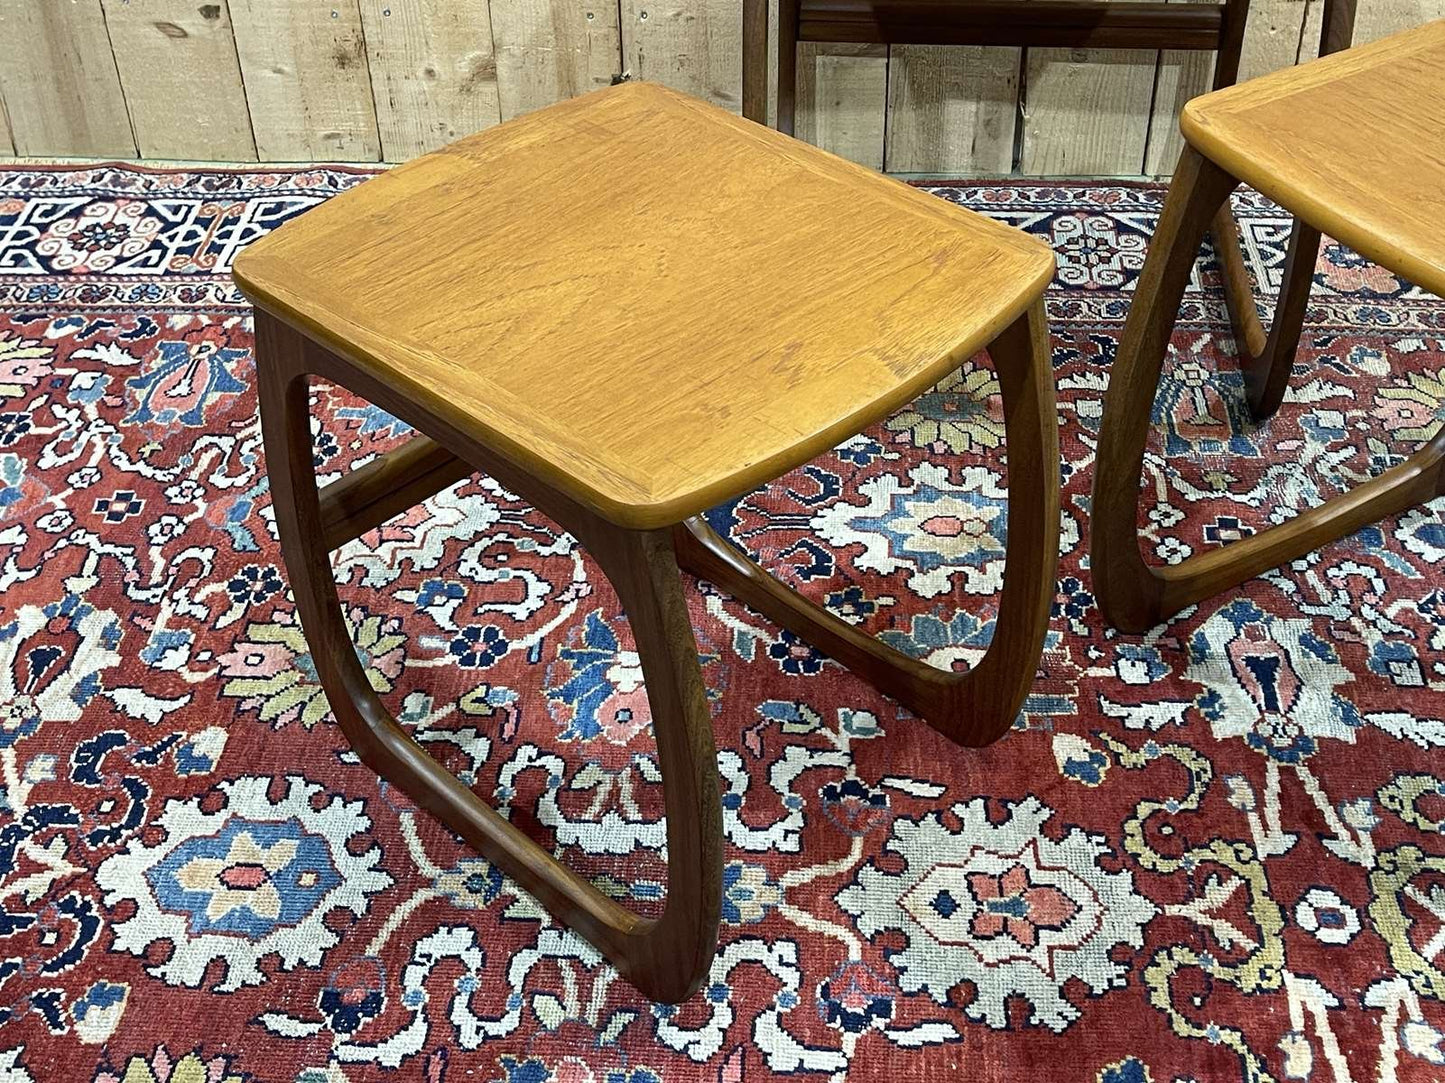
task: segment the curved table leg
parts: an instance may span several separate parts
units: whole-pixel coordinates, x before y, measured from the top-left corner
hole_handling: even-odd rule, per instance
[[[999,615],[988,651],[978,665],[964,673],[940,670],[891,649],[776,580],[719,535],[700,516],[676,527],[679,558],[684,568],[712,582],[814,645],[894,698],[953,741],[969,746],[987,745],[1011,727],[1036,676],[1055,592],[1059,544],[1059,467],[1054,383],[1043,303],[1038,301],[988,347],[1002,388],[1006,427],[1009,499],[1006,567]]]
[[[1248,406],[1255,421],[1263,421],[1274,414],[1282,402],[1297,349],[1319,249],[1320,232],[1296,217],[1293,222],[1280,293],[1270,331],[1266,335],[1254,304],[1252,283],[1240,250],[1237,223],[1227,202],[1216,214],[1210,230],[1223,275],[1228,308],[1245,383]],[[1323,56],[1348,48],[1352,43],[1357,0],[1325,0],[1318,55]],[[1216,88],[1235,82],[1233,71],[1225,82],[1216,81]]]
[[[652,999],[676,1003],[698,989],[714,957],[721,905],[722,829],[715,746],[692,631],[668,531],[589,530],[591,549],[616,588],[633,629],[651,703],[665,793],[669,866],[665,910],[658,919],[646,919],[608,898],[525,836],[437,763],[393,720],[369,685],[349,639],[327,553],[325,528],[313,473],[307,387],[306,343],[296,332],[257,311],[257,351],[264,439],[278,529],[297,606],[322,686],[343,732],[363,761],[462,836],[558,918],[594,944],[626,978]]]
[[[1254,303],[1252,282],[1241,252],[1236,221],[1227,202],[1217,211],[1210,230],[1223,273],[1226,298],[1251,416],[1259,422],[1275,414],[1286,391],[1301,333],[1321,237],[1320,232],[1297,218],[1293,222],[1281,287],[1271,327],[1266,335]]]
[[[1096,461],[1090,531],[1090,563],[1095,593],[1105,620],[1123,631],[1144,632],[1184,608],[1377,520],[1445,492],[1445,432],[1404,463],[1289,522],[1172,565],[1154,567],[1143,560],[1138,537],[1138,509],[1144,453],[1159,376],[1185,286],[1206,229],[1237,181],[1191,148],[1185,148],[1134,297],[1110,377]]]
[[[1234,179],[1187,145],[1177,168],[1126,318],[1122,339],[1111,368],[1096,459],[1090,522],[1090,565],[1096,598],[1108,623],[1128,631],[1142,631],[1156,624],[1165,609],[1162,576],[1142,559],[1137,531],[1138,502],[1144,452],[1160,373],[1181,300],[1207,227],[1237,185]]]

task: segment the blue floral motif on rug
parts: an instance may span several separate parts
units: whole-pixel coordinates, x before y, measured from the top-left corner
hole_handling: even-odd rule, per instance
[[[1064,492],[1061,584],[1039,680],[1012,732],[987,750],[959,750],[816,651],[703,582],[686,582],[714,716],[725,811],[724,927],[709,982],[688,1004],[652,1006],[476,854],[356,761],[331,720],[280,566],[257,420],[250,315],[227,270],[245,244],[366,176],[338,169],[164,172],[108,167],[0,170],[0,1083],[332,1083],[376,1079],[545,1083],[838,1079],[1164,1081],[1438,1079],[1445,1070],[1445,522],[1439,502],[1376,525],[1195,608],[1145,637],[1102,628],[1084,554],[1094,455],[1109,365],[1163,195],[1159,185],[934,184],[932,192],[1049,239],[1060,259],[1048,305],[1058,386]],[[653,913],[666,893],[661,797],[640,665],[614,594],[575,541],[490,478],[474,476],[332,554],[356,649],[373,688],[440,761],[614,898]],[[1445,418],[1444,304],[1327,243],[1288,400],[1264,427],[1247,422],[1215,266],[1201,258],[1166,363],[1139,508],[1146,553],[1173,561],[1266,528],[1399,461]],[[967,667],[991,638],[1007,533],[1007,453],[996,381],[979,357],[892,417],[769,487],[711,511],[711,520],[788,582],[889,643],[941,667]],[[408,428],[350,393],[316,388],[315,468],[325,482],[406,440]],[[1246,255],[1265,292],[1278,288],[1289,221],[1247,192],[1237,198]]]

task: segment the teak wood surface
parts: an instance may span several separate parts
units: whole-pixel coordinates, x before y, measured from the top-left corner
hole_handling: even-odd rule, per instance
[[[1108,622],[1126,631],[1146,631],[1185,607],[1387,516],[1445,492],[1445,431],[1408,460],[1350,491],[1273,528],[1172,565],[1152,567],[1142,557],[1137,530],[1140,482],[1153,400],[1182,296],[1204,234],[1241,179],[1255,186],[1302,220],[1311,245],[1306,252],[1298,232],[1292,241],[1289,262],[1312,268],[1319,232],[1326,232],[1393,272],[1439,294],[1445,290],[1445,93],[1438,75],[1445,67],[1445,25],[1443,21],[1193,100],[1185,109],[1183,128],[1188,141],[1139,279],[1106,395],[1091,515],[1091,568],[1100,608]],[[1277,317],[1277,353],[1262,367],[1246,343],[1242,354],[1252,406],[1282,398],[1302,319],[1305,298],[1297,297]]]
[[[721,815],[714,738],[678,567],[702,575],[833,655],[961,745],[990,743],[1013,723],[1036,674],[1056,585],[1060,517],[1056,406],[1042,293],[1054,265],[1049,249],[1017,232],[670,91],[637,84],[604,91],[504,125],[363,184],[257,242],[236,262],[236,280],[256,303],[257,355],[267,465],[285,561],[322,686],[346,736],[364,761],[459,833],[656,1000],[680,1001],[704,980],[713,957],[721,903]],[[386,710],[363,676],[343,618],[327,552],[478,469],[489,473],[569,530],[596,558],[628,614],[648,689],[665,795],[669,872],[665,911],[655,921],[633,913],[560,864],[431,759]],[[939,671],[880,644],[779,583],[708,528],[696,511],[745,492],[861,429],[986,346],[1002,387],[1010,500],[1003,592],[993,638],[983,660],[969,672]],[[425,434],[317,492],[312,466],[307,387],[313,374],[365,396]]]
[[[1054,259],[1048,247],[1022,233],[652,83],[628,83],[549,108],[470,137],[371,180],[285,225],[237,258],[234,274],[247,293],[360,365],[405,383],[411,396],[454,420],[474,438],[620,526],[664,527],[770,479],[826,450],[908,401],[986,345],[1025,311],[1053,275]]]

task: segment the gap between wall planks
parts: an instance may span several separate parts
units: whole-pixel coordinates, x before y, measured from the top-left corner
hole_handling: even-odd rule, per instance
[[[1019,171],[1029,175],[1114,175],[1142,172],[1159,53],[1151,50],[1076,50],[1051,48],[1026,50],[1021,100],[1023,129]]]
[[[375,161],[382,157],[364,34],[358,0],[229,0],[244,88],[252,120],[258,157],[264,161]]]
[[[496,56],[487,0],[418,0],[413,4],[390,0],[359,0],[369,73],[382,154],[386,160],[401,161],[428,152],[458,138],[498,123],[501,118]]]
[[[666,83],[737,111],[740,105],[741,3],[735,0],[176,0],[0,0],[0,154],[248,161],[399,161],[432,149],[450,139],[612,81],[622,73]],[[1213,54],[911,46],[803,45],[799,58],[798,135],[861,163],[898,172],[1063,175],[1167,174],[1179,155],[1176,113],[1186,99],[1208,87]],[[1242,60],[1242,75],[1258,74],[1315,54],[1323,0],[1254,0]],[[1359,5],[1358,40],[1365,41],[1445,14],[1445,0],[1367,0]],[[776,5],[770,17],[771,64],[776,71]]]
[[[1358,44],[1365,44],[1402,29],[1445,17],[1445,0],[1362,0],[1358,7],[1354,40]],[[1305,60],[1312,56],[1318,43],[1322,11],[1322,0],[1310,0],[1308,39],[1310,52],[1305,55]]]
[[[0,96],[0,155],[14,154],[14,142],[7,111],[4,103],[3,96]]]
[[[1017,48],[922,46],[894,46],[891,50],[888,85],[885,163],[895,172],[1008,174],[1013,164],[1023,50]]]
[[[705,99],[734,112],[741,111],[742,3],[736,0],[618,0],[624,68],[636,79],[656,81]]]
[[[620,10],[616,0],[491,0],[490,15],[497,56],[497,71],[502,120],[508,119],[564,98],[609,85],[622,72]],[[416,0],[397,0],[406,4]]]
[[[165,159],[186,156],[215,160],[256,160],[256,147],[240,75],[239,64],[227,4],[189,0],[102,0],[102,9],[140,157]],[[205,92],[196,93],[199,79]]]
[[[800,43],[798,55],[798,91],[796,101],[795,134],[799,138],[873,169],[884,169],[886,154],[887,91],[889,79],[889,48],[885,45]]]
[[[43,154],[136,157],[137,149],[99,0],[0,0],[0,92],[5,98],[15,153],[22,155]]]

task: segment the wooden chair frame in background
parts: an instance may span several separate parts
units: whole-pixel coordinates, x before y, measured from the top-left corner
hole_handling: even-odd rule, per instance
[[[1214,88],[1232,84],[1237,77],[1250,0],[1215,0],[1201,3],[1115,2],[1108,0],[779,0],[777,128],[793,134],[796,102],[796,57],[799,42],[903,45],[952,45],[1121,49],[1171,49],[1218,52]],[[742,114],[765,123],[768,91],[768,0],[743,0],[743,63]],[[1355,0],[1343,0],[1351,9]]]
[[[1250,0],[1175,3],[1090,0],[779,0],[777,129],[792,135],[795,127],[797,46],[802,42],[1216,51],[1214,90],[1237,82]],[[1294,221],[1271,332],[1265,333],[1253,298],[1254,288],[1243,258],[1233,212],[1227,200],[1213,217],[1209,230],[1224,279],[1229,315],[1244,375],[1250,411],[1257,421],[1271,416],[1280,404],[1297,348],[1321,234],[1298,219]],[[743,0],[743,116],[766,124],[769,83],[768,46],[768,0]],[[1350,47],[1358,0],[1325,0],[1319,55]]]

